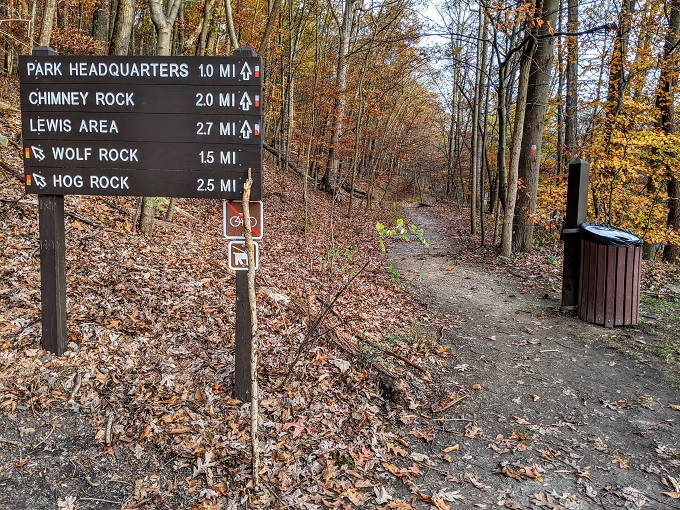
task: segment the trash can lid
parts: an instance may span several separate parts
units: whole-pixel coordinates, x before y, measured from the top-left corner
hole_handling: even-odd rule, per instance
[[[591,242],[603,245],[621,247],[639,247],[643,245],[643,240],[639,237],[629,231],[617,228],[599,224],[586,222],[580,225],[582,238]]]

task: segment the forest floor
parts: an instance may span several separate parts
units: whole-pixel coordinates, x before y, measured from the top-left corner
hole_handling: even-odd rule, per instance
[[[0,150],[0,469],[0,509],[112,509],[379,508],[388,509],[509,508],[513,509],[678,508],[680,493],[680,408],[677,324],[677,268],[644,262],[643,325],[607,331],[559,311],[560,275],[559,243],[550,241],[534,253],[503,262],[467,234],[465,215],[441,204],[431,207],[383,208],[346,217],[346,202],[331,202],[325,194],[313,190],[303,202],[300,183],[287,174],[265,167],[265,230],[258,273],[262,484],[256,489],[251,485],[249,405],[234,399],[234,272],[227,267],[219,201],[179,200],[180,210],[172,224],[158,221],[152,237],[131,233],[134,198],[66,197],[68,351],[60,358],[41,349],[39,247],[36,199],[23,193],[17,109],[5,108],[1,120],[11,145]],[[431,246],[429,254],[417,243],[388,242],[388,254],[380,252],[375,222],[390,224],[403,217],[423,227]]]
[[[438,374],[433,376],[441,403],[433,405],[427,417],[413,412],[409,426],[430,431],[424,442],[411,441],[419,452],[425,475],[414,482],[424,494],[450,494],[450,500],[460,497],[463,507],[552,508],[680,508],[680,406],[680,373],[677,362],[680,351],[677,302],[673,284],[654,283],[655,265],[647,265],[641,327],[608,329],[588,324],[560,309],[560,277],[549,250],[543,249],[521,261],[490,264],[482,249],[470,250],[469,241],[451,226],[464,225],[461,218],[425,207],[409,209],[408,219],[424,227],[431,247],[428,255],[412,243],[390,247],[395,267],[432,314],[449,321],[441,330],[444,345],[450,348],[450,356]],[[670,354],[662,360],[652,355],[653,351]]]

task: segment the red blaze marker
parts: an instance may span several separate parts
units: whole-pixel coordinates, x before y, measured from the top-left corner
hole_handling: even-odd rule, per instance
[[[25,148],[25,158],[28,159],[30,158],[30,148],[26,147],[28,148]]]
[[[260,134],[260,129],[259,124],[255,124],[254,127],[254,134],[255,136],[259,136]]]
[[[27,174],[26,177],[26,184],[27,186],[31,186],[32,183],[31,174]]]
[[[259,107],[260,105],[260,97],[259,95],[255,95],[255,107]]]
[[[259,66],[255,66],[254,75],[257,79],[260,75],[260,68]]]

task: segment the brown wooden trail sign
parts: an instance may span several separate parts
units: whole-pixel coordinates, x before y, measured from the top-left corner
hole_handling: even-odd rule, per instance
[[[261,200],[262,103],[260,57],[244,53],[235,57],[107,57],[36,55],[19,57],[26,188],[27,193],[131,196],[150,196],[240,199],[249,167],[253,176],[252,200]]]
[[[63,195],[88,195],[189,197],[241,199],[248,174],[252,174],[251,200],[260,200],[262,191],[262,61],[251,48],[238,48],[233,57],[142,57],[60,56],[50,47],[37,47],[30,56],[20,56],[19,65],[26,192],[38,194],[40,239],[43,348],[61,356],[65,350],[67,338],[66,321],[65,243]],[[237,273],[237,360],[250,356],[250,343],[239,342],[239,327],[250,333],[250,317],[240,304],[248,297]],[[237,399],[249,394],[249,388],[239,388],[237,380]]]

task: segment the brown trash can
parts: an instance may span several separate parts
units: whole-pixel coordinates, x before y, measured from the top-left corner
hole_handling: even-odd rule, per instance
[[[581,255],[579,279],[579,296],[577,308],[577,316],[587,322],[608,327],[634,325],[638,324],[639,318],[640,284],[640,272],[643,241],[639,237],[627,231],[612,227],[584,222],[581,226]]]

